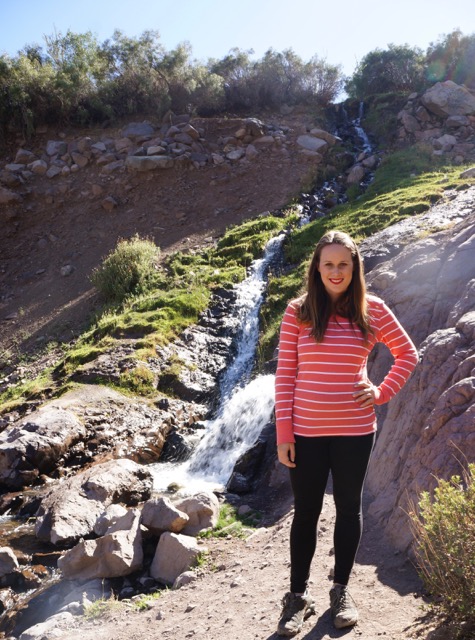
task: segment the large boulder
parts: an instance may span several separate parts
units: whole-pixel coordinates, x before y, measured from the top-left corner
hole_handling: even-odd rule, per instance
[[[59,458],[64,455],[73,444],[85,437],[86,432],[85,428],[78,418],[72,412],[58,408],[47,406],[28,416],[4,431],[0,435],[0,479],[3,484],[12,488],[20,488],[28,485],[37,479],[40,474],[49,474],[54,468]]]
[[[297,144],[304,149],[309,151],[320,152],[324,151],[328,146],[328,142],[320,137],[305,134],[301,135],[297,138]]]
[[[96,522],[102,515],[106,507],[115,502],[120,502],[131,506],[148,499],[152,493],[153,479],[149,470],[131,460],[121,459],[96,465],[72,478],[60,483],[44,497],[38,510],[35,531],[39,539],[62,545],[73,543],[81,537],[89,535],[94,529]]]
[[[109,528],[104,536],[95,540],[84,540],[60,557],[58,561],[58,567],[66,579],[84,580],[96,578],[111,578],[125,576],[141,568],[143,559],[142,540],[140,526],[140,510],[130,510],[127,514],[118,520]]]
[[[460,459],[475,460],[475,433],[473,429],[475,417],[475,313],[473,309],[475,293],[475,215],[472,211],[475,194],[473,189],[458,198],[466,198],[457,210],[460,219],[461,211],[465,209],[465,218],[454,227],[408,244],[398,255],[372,270],[367,277],[370,288],[385,299],[420,349],[421,361],[406,386],[387,406],[387,412],[380,421],[380,431],[368,473],[367,487],[372,496],[370,512],[388,534],[394,545],[405,551],[412,541],[407,513],[412,504],[417,504],[421,490],[431,490],[436,484],[436,477],[446,478],[461,472]],[[382,354],[370,371],[371,379],[381,378],[390,361],[389,356]]]
[[[466,87],[459,85],[450,80],[437,83],[422,95],[421,100],[425,107],[434,114],[441,116],[470,115],[475,113],[475,95],[469,91]]]

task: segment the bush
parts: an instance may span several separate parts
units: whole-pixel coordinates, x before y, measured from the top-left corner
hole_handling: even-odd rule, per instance
[[[416,553],[421,575],[427,589],[434,598],[432,606],[436,612],[443,614],[458,626],[466,625],[471,626],[475,625],[475,463],[470,463],[463,479],[456,475],[447,481],[439,479],[433,497],[427,492],[422,492],[419,503],[419,512],[414,508],[410,514],[413,533],[417,544]]]
[[[91,278],[92,282],[108,302],[120,303],[129,296],[144,293],[153,288],[157,273],[157,262],[160,250],[151,240],[142,238],[137,235],[129,240],[120,240],[114,250],[107,256],[102,265],[93,271]]]

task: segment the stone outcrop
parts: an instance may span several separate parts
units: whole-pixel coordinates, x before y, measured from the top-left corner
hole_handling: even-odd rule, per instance
[[[475,94],[465,87],[448,80],[434,85],[421,95],[414,93],[409,96],[408,101],[398,116],[401,125],[398,134],[398,138],[401,144],[412,144],[416,142],[426,143],[432,146],[434,155],[444,155],[458,165],[475,158]]]
[[[129,460],[121,459],[96,465],[59,484],[42,499],[35,526],[35,532],[38,538],[56,544],[66,545],[92,533],[97,520],[101,517],[106,507],[113,503],[120,502],[132,506],[151,497],[152,478],[149,470]]]
[[[142,523],[148,530],[157,535],[159,535],[165,531],[176,533],[181,532],[190,519],[188,514],[174,506],[168,498],[163,497],[161,498],[153,498],[145,503],[142,510]]]
[[[475,319],[473,304],[475,297],[475,218],[473,211],[475,196],[473,188],[465,197],[468,202],[472,193],[472,207],[467,208],[465,218],[454,227],[408,244],[398,255],[374,268],[368,275],[369,287],[388,303],[419,348],[421,360],[407,385],[389,404],[384,420],[380,420],[380,430],[368,475],[367,486],[372,495],[370,510],[398,549],[406,550],[412,541],[407,512],[417,502],[420,491],[434,489],[436,476],[446,478],[461,473],[465,461],[475,459]],[[383,371],[379,368],[371,370],[371,377],[379,378]]]

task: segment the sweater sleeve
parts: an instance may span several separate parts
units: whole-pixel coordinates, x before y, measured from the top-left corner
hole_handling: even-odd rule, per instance
[[[380,405],[386,403],[398,393],[407,381],[418,361],[418,353],[412,341],[406,332],[392,312],[383,301],[379,300],[378,308],[380,313],[378,327],[376,334],[377,339],[388,347],[394,359],[394,363],[378,388],[379,396],[374,403]]]
[[[299,331],[294,305],[290,303],[285,311],[282,322],[280,332],[278,362],[275,380],[275,403],[277,438],[277,444],[295,442],[292,420],[294,394],[298,365],[298,355],[297,350]]]

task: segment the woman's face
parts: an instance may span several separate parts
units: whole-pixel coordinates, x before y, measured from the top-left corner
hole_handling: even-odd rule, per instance
[[[319,263],[317,267],[326,290],[329,295],[334,302],[346,291],[352,280],[353,274],[353,262],[350,250],[339,244],[329,244],[322,249]]]

